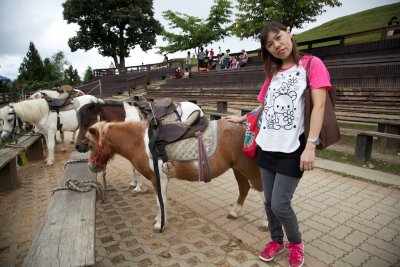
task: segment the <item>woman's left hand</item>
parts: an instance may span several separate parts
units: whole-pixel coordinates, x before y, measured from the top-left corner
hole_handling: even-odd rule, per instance
[[[300,161],[300,170],[303,171],[308,171],[313,170],[313,169],[315,165],[315,150],[316,146],[313,144],[309,142],[307,142],[306,146],[301,156]]]

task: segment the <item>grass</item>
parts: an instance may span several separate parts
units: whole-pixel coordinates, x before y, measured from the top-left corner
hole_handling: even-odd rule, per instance
[[[358,163],[354,161],[354,155],[356,140],[356,136],[342,135],[340,141],[336,145],[346,148],[352,152],[346,152],[335,150],[334,146],[324,150],[316,150],[316,156],[321,158],[335,161],[361,167],[365,164]],[[371,159],[368,166],[372,165],[374,170],[380,171],[396,175],[400,175],[400,165],[389,162],[383,161],[384,160]],[[355,123],[343,122],[339,122],[339,128],[349,128],[354,129],[365,130],[378,131],[377,126],[375,125]],[[372,150],[373,153],[377,153],[381,154],[394,156],[398,156],[398,152],[397,149],[393,149],[385,148],[379,145],[376,138],[374,140]]]
[[[330,21],[319,26],[303,32],[296,35],[296,40],[297,42],[313,40],[340,35],[344,35],[386,27],[391,17],[400,15],[400,3],[396,3],[367,10],[354,14],[338,18]],[[380,37],[374,35],[372,36],[368,36],[362,37],[368,39]],[[354,41],[362,41],[358,38],[354,38]]]
[[[321,158],[335,161],[361,167],[364,165],[362,164],[356,163],[353,158],[355,154],[351,153],[351,154],[330,149],[326,149],[324,150],[317,150],[316,155],[316,156]],[[368,165],[373,165],[373,169],[375,170],[400,176],[400,165],[391,163],[380,160],[371,159],[371,160]]]

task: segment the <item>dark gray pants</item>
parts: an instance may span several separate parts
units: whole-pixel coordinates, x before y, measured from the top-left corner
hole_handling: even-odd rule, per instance
[[[265,200],[265,209],[268,220],[271,239],[282,244],[284,235],[282,227],[284,228],[287,238],[290,243],[301,243],[301,235],[299,231],[298,223],[296,215],[291,206],[291,200],[300,180],[299,178],[292,177],[277,173],[261,167],[261,174]]]

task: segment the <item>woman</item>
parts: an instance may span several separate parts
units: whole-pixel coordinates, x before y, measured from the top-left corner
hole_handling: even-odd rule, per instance
[[[304,171],[313,170],[315,161],[315,150],[323,119],[325,101],[327,93],[331,88],[329,73],[321,60],[313,56],[309,70],[309,75],[313,107],[311,115],[310,128],[307,141],[305,137],[304,128],[304,90],[307,86],[306,73],[306,67],[310,56],[300,54],[289,27],[276,22],[270,22],[264,28],[260,36],[262,58],[266,75],[266,80],[258,96],[258,101],[266,103],[262,114],[260,131],[256,139],[257,147],[257,163],[260,167],[265,199],[265,208],[268,219],[271,240],[261,252],[259,256],[262,261],[270,261],[285,249],[283,228],[286,234],[288,242],[286,246],[289,251],[289,265],[299,267],[304,264],[304,245],[301,236],[296,215],[291,206],[291,200]],[[228,121],[237,123],[246,121],[246,116],[227,116]]]

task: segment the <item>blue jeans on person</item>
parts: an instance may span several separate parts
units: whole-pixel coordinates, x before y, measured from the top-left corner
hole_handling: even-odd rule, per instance
[[[297,244],[301,242],[301,236],[296,215],[291,206],[291,201],[300,179],[298,178],[288,176],[260,167],[265,199],[265,208],[269,226],[270,235],[272,240],[282,244],[284,235],[282,227],[284,228],[287,238],[289,242]]]

